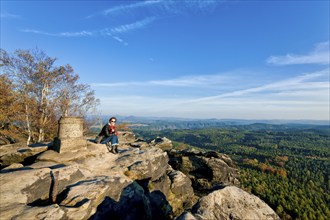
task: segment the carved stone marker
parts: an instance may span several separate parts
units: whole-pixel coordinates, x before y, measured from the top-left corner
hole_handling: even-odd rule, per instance
[[[54,146],[53,150],[54,150],[60,153],[69,152],[75,152],[84,149],[86,149],[87,143],[87,139],[86,141],[83,137],[83,119],[80,117],[75,117],[68,116],[64,117],[61,117],[59,121],[58,137],[54,139]]]
[[[80,117],[61,117],[59,121],[59,126],[58,137],[61,138],[79,138],[83,137],[83,119]]]

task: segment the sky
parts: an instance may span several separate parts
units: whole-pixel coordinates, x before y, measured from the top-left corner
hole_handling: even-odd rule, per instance
[[[48,56],[57,58],[55,65],[70,64],[80,77],[80,83],[89,84],[99,99],[98,114],[193,118],[243,119],[316,120],[329,120],[329,74],[329,0],[253,1],[237,1],[189,0],[167,1],[163,0],[145,1],[29,1],[1,0],[1,48],[12,54],[16,49],[31,49],[38,48],[46,52]]]

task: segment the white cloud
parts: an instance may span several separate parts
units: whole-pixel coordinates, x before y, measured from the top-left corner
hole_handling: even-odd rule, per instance
[[[112,8],[107,9],[103,11],[103,15],[107,15],[121,13],[125,13],[128,11],[140,8],[148,7],[154,5],[158,4],[163,2],[164,1],[151,0],[149,1],[144,1],[131,4],[117,6]]]
[[[190,87],[203,86],[207,86],[225,84],[231,77],[225,74],[218,74],[214,75],[209,75],[191,76],[187,76],[179,78],[167,80],[157,80],[149,81],[149,83],[148,84],[160,86],[182,87]]]
[[[43,35],[58,37],[87,37],[95,35],[96,34],[90,31],[85,31],[73,32],[69,32],[51,33],[42,31],[33,29],[23,29],[22,32],[38,34]]]
[[[151,23],[155,20],[155,17],[147,17],[147,18],[128,24],[123,25],[113,28],[111,28],[110,32],[113,34],[120,34],[132,31],[138,29],[144,28],[147,25]]]
[[[60,36],[69,37],[73,37],[88,36],[92,36],[94,35],[93,32],[87,31],[81,31],[79,32],[64,32],[57,34]]]
[[[185,93],[190,95],[181,94],[177,96],[159,95],[155,95],[156,91],[153,87],[152,92],[140,93],[140,89],[132,88],[135,93],[127,92],[136,96],[125,95],[123,91],[129,89],[131,85],[140,86],[145,89],[146,85],[151,86],[158,85],[157,89],[159,89],[159,84],[153,84],[153,81],[125,84],[115,84],[118,86],[127,86],[122,89],[116,87],[117,95],[108,97],[100,97],[103,111],[110,108],[113,113],[130,115],[161,116],[170,116],[200,118],[209,118],[213,117],[220,118],[270,119],[306,119],[329,120],[329,69],[325,69],[320,71],[301,74],[301,75],[272,83],[250,88],[238,90],[232,90],[233,87],[240,87],[234,78],[226,78],[222,82],[220,76],[199,76],[194,79],[185,81],[180,78],[167,81],[159,81],[166,91],[170,92],[175,91],[174,85],[178,87],[185,85]],[[215,91],[205,87],[195,86],[199,83],[205,83],[215,78],[218,80],[219,85],[223,82],[234,86],[229,86],[231,90],[215,96],[205,96],[201,98],[191,95],[192,91],[197,90],[205,90],[214,93]],[[102,92],[102,95],[107,94],[107,92]]]
[[[93,83],[92,86],[97,87],[120,87],[135,86],[139,86],[148,87],[153,86],[176,87],[192,87],[194,88],[198,86],[199,88],[204,87],[209,87],[213,85],[224,85],[234,78],[236,77],[234,76],[230,76],[230,73],[225,73],[221,74],[208,75],[190,76],[186,76],[178,78],[171,79],[165,80],[155,80],[135,82],[129,82],[107,83]],[[232,75],[234,72],[231,73]]]
[[[141,96],[137,97],[116,95],[111,97],[101,97],[102,109],[103,113],[119,114],[126,115],[155,116],[172,116],[188,118],[231,118],[254,119],[298,119],[329,120],[329,104],[324,100],[316,100],[312,99],[304,100],[284,100],[279,97],[271,97],[273,96],[256,98],[250,97],[238,97],[206,102],[198,104],[199,103],[188,102],[184,99],[174,99],[154,98],[147,96]]]
[[[6,12],[4,12],[0,14],[0,16],[2,19],[9,18],[10,20],[10,18],[14,19],[21,18],[21,16],[19,15]]]
[[[306,55],[288,54],[284,56],[272,56],[267,59],[267,63],[271,64],[280,65],[304,64],[317,64],[326,65],[330,63],[329,40],[328,42],[324,42],[320,43],[315,46],[314,50]]]
[[[188,12],[192,12],[200,10],[201,11],[206,11],[215,7],[219,4],[226,1],[214,0],[193,0],[195,1],[189,0],[172,1],[164,0],[149,0],[147,1],[143,1],[135,3],[116,6],[105,10],[101,13],[106,16],[113,15],[124,15],[128,13],[134,13],[134,10],[139,10],[143,9],[147,12],[152,14],[155,16],[160,16],[166,14],[180,14]]]
[[[96,30],[92,31],[84,30],[76,32],[69,32],[51,33],[43,31],[32,29],[26,29],[20,30],[23,32],[37,34],[50,36],[57,37],[82,37],[103,36],[108,36],[121,43],[127,47],[128,43],[120,37],[119,38],[118,34],[122,34],[136,30],[143,28],[154,21],[156,17],[147,17],[147,18],[128,24],[127,24],[112,28],[105,28],[100,30]]]
[[[98,30],[86,30],[75,32],[70,32],[50,33],[45,31],[32,29],[28,29],[22,30],[23,32],[58,37],[80,37],[103,36],[108,36],[112,38],[123,45],[127,46],[128,44],[121,36],[125,34],[137,30],[144,28],[154,22],[158,18],[163,15],[173,14],[184,13],[188,11],[197,11],[194,9],[199,9],[203,11],[213,7],[222,2],[221,1],[211,0],[207,1],[201,0],[192,1],[188,0],[182,1],[151,0],[150,0],[144,1],[121,5],[111,8],[104,10],[101,14],[105,16],[112,15],[125,15],[125,16],[129,13],[135,15],[134,10],[146,9],[146,13],[142,13],[148,17],[141,19],[137,19],[131,23],[125,24],[120,25],[115,27],[106,28]],[[88,19],[95,17],[96,14],[93,14],[86,17]]]
[[[329,69],[325,69],[320,71],[311,73],[307,73],[291,78],[281,81],[275,82],[273,83],[247,89],[234,91],[214,96],[205,97],[198,99],[193,100],[193,102],[202,102],[211,100],[224,98],[231,97],[237,97],[246,95],[251,94],[263,93],[267,92],[276,93],[283,91],[292,91],[296,90],[300,91],[314,89],[318,89],[324,87],[329,90]],[[319,79],[318,81],[311,81]]]
[[[21,32],[31,33],[44,35],[55,36],[53,34],[37,30],[33,29],[24,29],[20,31],[23,31]]]

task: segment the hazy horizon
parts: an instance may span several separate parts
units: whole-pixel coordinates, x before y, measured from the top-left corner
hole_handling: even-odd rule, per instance
[[[303,119],[299,120],[281,119],[251,119],[229,118],[196,118],[174,117],[170,117],[164,116],[166,117],[158,116],[148,116],[126,115],[111,115],[103,114],[105,115],[101,115],[101,118],[106,122],[109,118],[114,116],[118,118],[118,123],[126,122],[125,120],[129,119],[134,121],[149,120],[154,121],[152,120],[169,121],[210,121],[215,120],[213,121],[235,122],[240,122],[238,121],[245,122],[254,123],[285,124],[291,124],[289,123],[298,124],[323,125],[325,125],[330,126],[330,121],[328,120],[309,120]],[[96,117],[92,115],[91,117]]]

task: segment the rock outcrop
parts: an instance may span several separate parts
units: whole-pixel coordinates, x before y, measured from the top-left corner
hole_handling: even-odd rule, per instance
[[[36,219],[46,219],[50,216],[57,216],[56,219],[103,219],[112,216],[116,216],[120,219],[152,219],[156,216],[160,219],[168,219],[180,214],[187,208],[191,208],[197,199],[194,195],[190,179],[180,172],[172,169],[168,163],[167,153],[156,147],[142,149],[131,147],[129,142],[123,142],[119,149],[120,153],[116,155],[108,152],[105,145],[88,142],[87,147],[83,147],[80,151],[72,152],[67,151],[59,153],[52,150],[48,150],[40,154],[33,164],[25,166],[19,165],[12,169],[5,169],[1,171],[0,177],[1,187],[0,192],[1,196],[0,203],[0,219],[28,219],[32,216],[40,216]],[[121,132],[121,136],[132,136]],[[53,205],[52,197],[56,198]]]
[[[280,219],[276,213],[265,203],[257,197],[248,193],[237,187],[233,186],[228,186],[220,190],[217,190],[213,192],[206,196],[202,197],[192,210],[192,213],[188,212],[183,213],[178,219],[194,219],[198,220],[211,219],[254,219],[275,220]]]
[[[215,152],[206,152],[204,153],[200,151],[189,149],[180,151],[172,150],[168,152],[170,158],[169,163],[174,169],[179,170],[189,177],[192,181],[192,185],[195,191],[199,195],[205,195],[214,190],[225,185],[234,185],[238,186],[239,182],[238,178],[239,176],[238,171],[233,162],[228,156]]]
[[[90,219],[94,220],[105,219],[122,219],[127,220],[142,219],[247,219],[246,217],[265,219],[278,219],[277,215],[264,203],[258,198],[234,186],[228,186],[220,190],[220,186],[237,184],[237,170],[229,157],[215,152],[203,153],[189,150],[183,151],[171,150],[172,146],[171,141],[166,138],[157,139],[149,143],[140,140],[136,140],[134,134],[129,132],[120,132],[120,139],[119,154],[113,154],[108,151],[105,145],[95,143],[79,136],[79,141],[74,142],[66,137],[61,139],[70,142],[63,151],[56,151],[45,148],[34,155],[34,163],[25,164],[9,162],[5,165],[11,165],[0,171],[0,219]],[[198,198],[195,193],[199,186],[201,190],[197,194],[201,196],[205,193],[204,197]],[[29,152],[29,147],[23,151]],[[70,151],[71,144],[74,150]],[[2,157],[6,158],[4,151]]]
[[[23,146],[19,143],[15,143],[15,144],[4,145],[0,147],[0,167],[2,168],[7,167],[15,163],[27,164],[34,161],[37,156],[41,153],[45,151],[49,148],[49,144],[38,144],[27,146]]]

